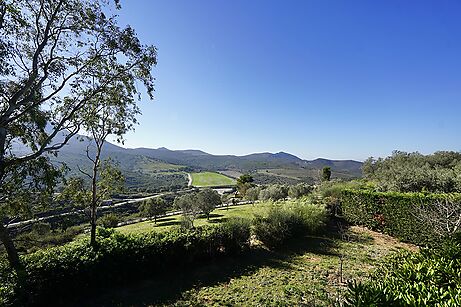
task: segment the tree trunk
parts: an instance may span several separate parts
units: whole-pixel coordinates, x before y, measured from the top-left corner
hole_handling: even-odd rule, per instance
[[[97,177],[100,159],[100,155],[101,149],[98,145],[97,147],[97,151],[95,159],[93,164],[92,183],[92,192],[91,211],[90,215],[91,235],[90,242],[91,246],[95,247],[96,245],[96,230],[97,208]]]
[[[18,253],[14,244],[10,236],[7,228],[2,223],[0,218],[0,240],[3,244],[6,250],[7,254],[11,267],[17,270],[21,266]],[[5,167],[6,169],[5,160],[5,145],[7,132],[5,127],[0,127],[0,184],[2,184],[5,173]]]
[[[0,224],[0,239],[4,246],[6,250],[9,262],[12,268],[17,269],[15,270],[20,269],[21,265],[18,253],[10,236],[7,228],[1,223]]]

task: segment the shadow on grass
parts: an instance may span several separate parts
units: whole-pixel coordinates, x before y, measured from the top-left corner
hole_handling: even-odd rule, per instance
[[[169,221],[158,221],[156,227],[162,227],[167,226],[180,225],[181,223],[181,222],[177,220],[172,219]]]
[[[228,282],[233,278],[254,273],[260,268],[269,267],[289,270],[293,269],[290,260],[294,257],[309,252],[326,255],[335,255],[331,252],[335,247],[335,233],[328,232],[318,236],[306,236],[291,240],[279,250],[271,251],[261,247],[252,248],[246,252],[234,257],[228,256],[214,259],[206,263],[191,264],[189,268],[177,269],[172,269],[162,274],[158,274],[147,279],[134,281],[108,289],[96,289],[98,294],[89,298],[79,298],[69,306],[147,306],[173,303],[182,297],[185,291],[206,286],[211,286]]]

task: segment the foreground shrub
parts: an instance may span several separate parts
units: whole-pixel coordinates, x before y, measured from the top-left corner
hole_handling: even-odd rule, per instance
[[[440,242],[441,237],[453,235],[459,228],[459,217],[461,213],[461,194],[436,194],[416,193],[376,192],[361,190],[342,190],[340,198],[341,211],[344,217],[347,221],[353,224],[366,226],[371,229],[381,231],[405,241],[414,243],[420,245],[432,245]],[[452,213],[450,217],[444,216],[448,213]]]
[[[461,245],[457,243],[448,243],[438,250],[431,250],[425,249],[418,253],[407,252],[398,254],[390,258],[373,274],[368,282],[362,283],[350,282],[343,306],[461,306]]]
[[[256,216],[253,222],[253,228],[256,238],[265,244],[268,248],[275,248],[279,247],[292,237],[302,234],[315,232],[325,224],[327,214],[323,207],[306,203],[305,201],[297,201],[287,202],[283,205],[275,205],[271,207],[265,216]]]
[[[73,296],[75,289],[83,290],[123,282],[127,280],[147,276],[163,270],[180,268],[191,262],[206,260],[220,255],[239,252],[247,247],[249,243],[250,230],[249,223],[242,220],[232,220],[215,227],[198,227],[193,230],[183,231],[178,228],[167,232],[156,232],[125,235],[110,229],[100,229],[98,233],[98,248],[92,248],[87,240],[76,241],[62,246],[39,251],[21,258],[26,272],[26,277],[20,283],[10,268],[3,263],[0,267],[0,289],[1,303],[24,302],[26,298],[21,296],[20,288],[27,289],[27,300],[41,304],[52,298],[56,304],[65,302],[67,297]]]

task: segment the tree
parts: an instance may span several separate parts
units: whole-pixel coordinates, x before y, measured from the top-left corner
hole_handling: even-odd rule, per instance
[[[258,200],[261,189],[258,187],[252,187],[248,189],[247,188],[245,195],[245,199],[250,201],[252,202],[256,202],[254,201]]]
[[[174,206],[182,211],[183,218],[184,218],[189,225],[193,228],[194,226],[194,221],[201,211],[198,205],[197,193],[189,193],[181,196],[177,196],[174,201]]]
[[[154,217],[154,222],[156,225],[157,221],[157,217],[158,217],[165,214],[166,210],[166,202],[160,197],[156,197],[154,198],[150,198],[146,200],[139,206],[139,210],[143,216],[149,217],[150,218]]]
[[[283,186],[277,185],[271,185],[261,190],[259,195],[258,198],[262,200],[270,200],[274,201],[281,200],[287,197],[288,193],[287,188]]]
[[[240,184],[252,183],[254,181],[253,177],[249,174],[243,174],[245,175],[241,175],[237,180],[237,184],[239,185]]]
[[[326,166],[324,168],[323,166],[322,173],[322,181],[330,181],[331,175],[331,168]]]
[[[255,185],[253,183],[254,180],[252,176],[248,174],[244,174],[237,178],[237,186],[239,193],[243,198],[245,195],[247,190]]]
[[[27,190],[27,185],[44,186],[50,187],[57,182],[51,177],[57,173],[51,169],[47,154],[55,153],[71,139],[79,130],[83,120],[78,113],[87,106],[90,101],[114,87],[114,82],[121,82],[117,85],[123,88],[125,93],[134,97],[139,94],[136,84],[137,80],[144,84],[148,95],[152,98],[153,90],[153,78],[150,71],[156,63],[156,49],[152,46],[144,46],[139,42],[133,29],[129,27],[119,28],[116,15],[107,16],[109,1],[71,0],[44,1],[38,0],[6,0],[0,2],[0,180],[1,191],[0,211],[3,215],[0,220],[5,221],[28,209],[10,210],[14,205],[10,201],[13,195],[18,193],[17,187],[23,188],[23,195],[30,194],[29,198],[37,198],[38,191]],[[0,238],[6,249],[11,265],[16,268],[20,266],[18,254],[4,224],[0,224]],[[38,176],[34,176],[41,167],[45,166]],[[27,206],[30,202],[24,201],[19,206]],[[116,8],[120,8],[118,1],[114,1]],[[47,175],[43,170],[51,170]]]
[[[302,183],[298,183],[300,184],[293,185],[289,187],[288,192],[288,196],[291,198],[298,198],[306,195],[312,192],[313,189],[312,186]]]
[[[79,177],[74,177],[68,180],[60,196],[60,199],[71,202],[78,207],[83,207],[88,209],[87,212],[89,217],[91,229],[90,230],[90,242],[94,247],[96,243],[97,209],[101,205],[103,200],[111,198],[113,194],[123,192],[124,184],[125,179],[120,170],[110,159],[97,162],[99,163],[96,169],[95,178],[93,175],[87,174],[90,180],[90,183]]]
[[[98,223],[104,227],[105,228],[113,228],[117,227],[117,226],[120,221],[120,216],[115,213],[110,213],[104,215],[98,219]]]
[[[219,193],[209,188],[207,188],[202,190],[197,194],[198,207],[200,210],[207,218],[209,221],[210,214],[215,208],[217,206],[223,203],[219,194]]]

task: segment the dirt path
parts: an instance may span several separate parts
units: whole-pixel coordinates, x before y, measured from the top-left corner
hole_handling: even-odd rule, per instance
[[[192,186],[192,177],[190,173],[187,173],[188,177],[188,187]]]

